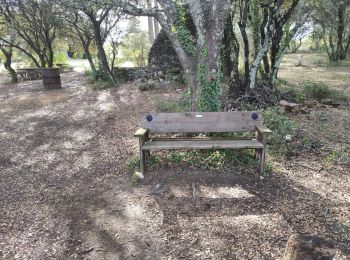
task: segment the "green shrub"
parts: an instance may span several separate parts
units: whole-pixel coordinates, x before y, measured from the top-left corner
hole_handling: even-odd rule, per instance
[[[152,155],[148,162],[149,166],[153,166],[161,164],[174,165],[178,166],[181,165],[188,165],[199,169],[206,170],[229,170],[233,168],[238,169],[239,172],[244,172],[242,171],[252,169],[255,171],[258,165],[258,161],[254,159],[254,150],[247,150],[243,151],[235,150],[191,150],[187,151],[174,151],[163,153],[160,155]]]
[[[293,146],[289,144],[297,137],[298,132],[298,128],[296,124],[292,121],[285,115],[281,113],[279,108],[269,108],[264,113],[265,125],[272,129],[272,133],[270,135],[268,141],[269,145],[269,150],[273,152],[274,154],[282,156],[286,156],[288,153],[292,152]]]
[[[191,111],[191,104],[189,95],[186,94],[178,100],[166,100],[160,97],[156,97],[155,101],[155,105],[158,111],[161,112],[187,112]]]
[[[140,161],[138,157],[133,157],[135,158],[129,159],[126,163],[126,169],[129,171],[133,171],[131,172],[139,170]]]
[[[65,52],[55,52],[54,59],[54,64],[65,64],[69,61],[68,60],[67,56]]]
[[[305,81],[301,83],[302,85],[305,96],[311,99],[322,100],[327,99],[331,99],[337,101],[343,101],[347,102],[349,98],[348,98],[344,92],[336,90],[330,89],[329,86],[324,83],[320,82]]]
[[[350,149],[349,147],[338,150],[335,150],[333,151],[327,156],[326,161],[341,165],[350,166]]]

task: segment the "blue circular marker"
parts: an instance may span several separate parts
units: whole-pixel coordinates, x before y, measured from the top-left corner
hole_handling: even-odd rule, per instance
[[[153,116],[151,115],[147,115],[146,118],[147,121],[150,122],[153,120]]]
[[[251,117],[252,117],[253,120],[257,120],[259,117],[258,113],[254,112],[253,112]]]

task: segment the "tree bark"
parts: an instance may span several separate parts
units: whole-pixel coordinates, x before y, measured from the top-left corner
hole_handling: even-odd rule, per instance
[[[101,29],[100,27],[100,23],[96,21],[93,17],[90,17],[91,21],[93,25],[94,33],[94,38],[98,53],[100,64],[101,69],[103,74],[102,76],[107,78],[114,82],[115,80],[113,72],[110,69],[108,61],[107,56],[103,47],[104,43],[102,39]]]
[[[238,68],[239,62],[239,44],[235,34],[234,35],[233,27],[232,18],[233,17],[229,16],[227,24],[224,30],[224,34],[221,54],[223,66],[223,73],[225,77],[229,82],[229,86],[228,95],[234,98],[238,97],[240,93],[240,81]]]
[[[12,65],[12,60],[13,50],[11,45],[9,48],[9,50],[6,50],[5,47],[2,47],[1,49],[5,57],[5,59],[4,66],[6,70],[10,73],[11,77],[11,82],[14,83],[18,83],[18,77],[15,70],[13,69],[11,65]]]
[[[282,260],[315,260],[319,259],[326,260],[331,260],[335,257],[336,250],[333,244],[322,239],[317,237],[301,234],[293,234],[289,239],[287,243],[286,249]]]
[[[245,69],[244,78],[244,86],[248,86],[249,84],[249,70],[250,72],[249,60],[250,52],[249,39],[246,31],[248,19],[249,6],[249,2],[248,0],[246,1],[241,1],[241,17],[239,23],[238,22],[241,33],[244,46],[244,71]]]
[[[154,27],[152,26],[154,26],[153,19],[152,17],[148,17],[148,26],[149,40],[151,44],[152,45],[154,41],[155,37],[154,31]],[[147,8],[150,9],[152,8],[152,4],[151,0],[147,0]]]

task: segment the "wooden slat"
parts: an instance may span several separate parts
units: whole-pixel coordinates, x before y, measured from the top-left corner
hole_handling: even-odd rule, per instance
[[[141,127],[148,129],[154,133],[179,133],[183,132],[190,133],[213,132],[250,131],[255,131],[255,125],[262,125],[263,121],[263,117],[261,112],[255,112],[245,111],[243,112],[209,112],[203,113],[157,113],[143,116],[141,122]],[[255,121],[252,117],[253,113],[257,113],[258,117]],[[151,122],[147,121],[147,117],[152,119]]]
[[[147,130],[143,128],[140,128],[135,132],[134,137],[136,137],[145,136],[145,135],[147,132]]]
[[[256,126],[256,130],[261,133],[267,134],[272,133],[272,130],[271,130],[265,126]]]
[[[249,148],[254,149],[261,149],[264,147],[263,144],[256,140],[233,140],[229,141],[161,141],[147,142],[142,146],[142,150],[166,150],[187,149],[245,149]]]

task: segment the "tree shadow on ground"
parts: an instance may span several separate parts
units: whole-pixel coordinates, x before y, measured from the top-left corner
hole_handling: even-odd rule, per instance
[[[261,180],[258,176],[248,177],[232,174],[224,174],[209,172],[199,172],[188,170],[162,168],[146,174],[145,185],[150,186],[151,194],[156,200],[162,210],[164,218],[163,222],[170,240],[168,244],[169,248],[177,248],[178,255],[182,257],[190,257],[194,239],[198,244],[198,235],[208,242],[208,236],[232,245],[217,246],[221,250],[227,250],[223,257],[236,258],[243,255],[233,243],[239,243],[245,238],[246,247],[253,251],[259,251],[260,257],[266,259],[271,258],[270,252],[280,255],[283,251],[288,237],[295,232],[308,233],[320,236],[331,241],[343,255],[350,256],[350,239],[348,229],[332,215],[332,208],[341,206],[301,185],[294,182],[285,175],[279,175],[273,174]],[[208,222],[209,226],[203,230],[195,224],[197,221]],[[234,187],[247,191],[241,196],[230,189]],[[269,253],[264,252],[262,248],[268,248]],[[245,221],[253,223],[247,227]],[[223,188],[225,192],[220,194],[219,190]],[[182,238],[182,245],[177,244]],[[214,228],[221,225],[223,228]],[[245,196],[247,192],[251,196]]]

